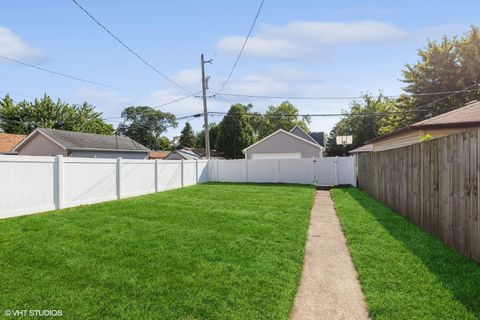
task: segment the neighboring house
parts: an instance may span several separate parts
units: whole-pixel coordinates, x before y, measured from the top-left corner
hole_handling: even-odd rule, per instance
[[[367,146],[369,143],[373,146],[372,151],[379,151],[393,149],[417,143],[419,143],[421,138],[428,134],[434,138],[438,138],[466,131],[480,127],[480,102],[475,100],[458,109],[418,122],[406,127],[376,138],[366,142]]]
[[[251,145],[243,150],[246,159],[292,159],[303,158],[322,157],[323,155],[324,147],[318,143],[315,139],[298,126],[295,126],[290,132],[280,129],[266,137]]]
[[[355,155],[353,154],[358,154],[368,152],[372,152],[373,150],[373,146],[372,144],[368,144],[363,146],[362,146],[355,149],[349,151],[350,154]]]
[[[135,141],[127,137],[121,136],[113,136],[51,129],[37,128],[31,133],[19,144],[13,149],[20,155],[45,156],[51,156],[62,155],[66,157],[108,158],[141,159],[146,159],[148,155],[149,149]]]
[[[195,160],[206,159],[206,150],[203,148],[189,148],[183,147],[170,152],[163,160]],[[224,158],[222,154],[214,150],[210,150],[210,159],[222,159]]]
[[[159,150],[161,151],[150,151],[148,154],[148,159],[155,160],[161,160],[165,158],[166,156],[170,154],[170,151],[163,151]]]
[[[0,155],[13,155],[17,154],[17,153],[13,151],[14,147],[18,144],[24,139],[25,139],[26,135],[18,135],[14,134],[0,133]]]

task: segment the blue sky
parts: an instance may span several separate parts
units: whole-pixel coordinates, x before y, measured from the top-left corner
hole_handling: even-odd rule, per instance
[[[403,84],[399,81],[403,65],[416,62],[418,49],[425,46],[427,39],[438,39],[443,35],[461,35],[473,24],[479,25],[480,1],[282,1],[266,0],[245,52],[224,92],[257,95],[308,96],[356,96],[366,92],[394,95],[400,93]],[[0,60],[0,95],[8,91],[15,100],[47,94],[71,103],[89,102],[103,112],[105,118],[117,117],[127,105],[149,105],[153,107],[185,95],[182,91],[145,66],[95,24],[69,0],[43,1],[2,1],[0,27],[0,54],[49,69],[135,91],[121,91],[69,80]],[[228,73],[259,5],[259,1],[105,1],[77,0],[124,41],[158,69],[191,91],[200,91],[200,53],[215,61],[206,71],[211,77],[210,88],[214,91],[220,87]],[[349,100],[317,101],[291,100],[302,113],[335,113],[347,108]],[[231,102],[253,103],[255,111],[263,111],[270,105],[278,105],[282,100],[227,97],[227,101],[216,98],[209,101],[209,111],[227,111]],[[160,108],[179,116],[202,112],[201,99],[192,98]],[[311,131],[329,131],[338,118],[313,118]],[[178,135],[185,122],[181,121],[178,129],[170,129],[166,135],[170,137]],[[190,120],[195,129],[201,129],[202,120]],[[220,118],[212,117],[210,121],[219,122]]]

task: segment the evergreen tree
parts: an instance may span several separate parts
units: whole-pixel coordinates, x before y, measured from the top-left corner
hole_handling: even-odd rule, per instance
[[[181,134],[179,140],[179,145],[183,147],[195,147],[196,138],[192,127],[188,121],[185,125],[181,132]]]
[[[219,126],[219,131],[217,141],[217,146],[220,151],[224,152],[226,158],[236,159],[244,157],[242,150],[254,142],[254,131],[250,122],[248,113],[249,107],[241,104],[236,104],[231,106],[227,114],[221,122]]]

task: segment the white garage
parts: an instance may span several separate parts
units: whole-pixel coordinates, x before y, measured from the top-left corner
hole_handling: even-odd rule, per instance
[[[243,150],[246,159],[289,159],[312,158],[318,158],[322,157],[324,148],[307,133],[297,126],[295,126],[290,132],[280,129],[266,137],[251,145]]]

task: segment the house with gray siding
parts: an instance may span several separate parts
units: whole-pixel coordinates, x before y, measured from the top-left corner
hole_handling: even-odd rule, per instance
[[[51,156],[62,155],[66,157],[108,158],[139,159],[147,159],[149,149],[132,139],[122,136],[114,136],[86,133],[68,131],[42,128],[37,128],[15,147],[14,151],[19,155],[38,156]]]
[[[170,152],[163,160],[195,160],[206,159],[206,149],[202,148],[192,148],[182,147],[177,149]],[[210,159],[224,159],[223,155],[215,150],[210,150]]]
[[[323,157],[324,147],[319,144],[315,139],[298,126],[295,126],[290,132],[280,129],[266,137],[251,145],[243,150],[246,159],[291,159],[319,157]]]

